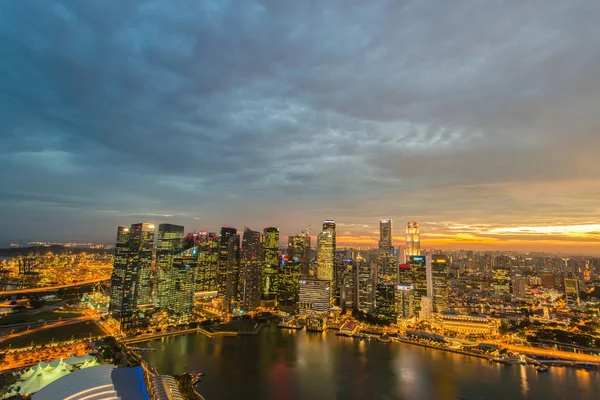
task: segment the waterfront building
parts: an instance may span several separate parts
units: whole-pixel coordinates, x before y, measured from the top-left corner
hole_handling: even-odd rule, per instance
[[[376,290],[375,313],[380,317],[395,320],[397,317],[395,295],[396,288],[397,286],[391,283],[385,283],[383,282],[376,285]]]
[[[325,316],[315,315],[311,315],[306,318],[306,326],[307,331],[309,331],[322,332],[327,330],[327,317]]]
[[[405,260],[409,261],[410,257],[417,256],[421,255],[420,245],[420,241],[419,222],[407,222],[406,233],[406,249],[405,254],[407,259]]]
[[[303,235],[289,236],[288,241],[287,256],[294,262],[300,264],[300,273],[302,278],[308,278],[309,276],[311,244],[311,237],[305,234]]]
[[[330,308],[330,281],[317,279],[299,279],[299,313],[303,315],[328,314]]]
[[[264,245],[264,237],[263,233],[245,227],[242,239],[239,298],[239,307],[243,312],[254,310],[259,306],[262,292],[261,287],[261,280],[265,254]]]
[[[239,262],[240,258],[239,249],[239,245],[240,239],[237,233],[237,229],[228,227],[222,227],[219,242],[219,255],[217,276],[218,298],[222,303],[222,308],[230,308],[232,304],[237,298],[237,289],[239,278]]]
[[[335,222],[330,220],[326,220],[323,225],[323,229],[317,238],[317,270],[316,277],[320,280],[325,280],[330,282],[331,289],[330,291],[331,301],[333,304],[333,300],[335,281],[334,271],[335,263],[336,239]]]
[[[154,281],[154,305],[157,310],[166,310],[169,296],[171,283],[170,284],[171,275],[173,271],[173,258],[183,250],[184,226],[169,224],[160,224],[158,228],[156,250]]]
[[[475,316],[450,313],[434,313],[433,316],[432,323],[433,327],[441,330],[446,335],[451,334],[453,335],[458,334],[467,336],[475,336],[487,338],[499,335],[499,321],[493,318],[489,318],[485,316]]]
[[[380,222],[380,236],[377,261],[377,278],[378,282],[397,283],[397,260],[392,243],[393,238],[392,235],[392,219],[382,219]]]
[[[351,259],[343,260],[344,271],[341,277],[341,282],[339,287],[340,293],[340,300],[339,305],[344,310],[352,310],[356,308],[358,303],[358,287],[357,283],[358,279],[358,268],[356,262]]]
[[[505,296],[510,295],[510,287],[511,279],[510,275],[511,271],[511,264],[509,256],[497,256],[493,261],[492,272],[494,292],[496,294]]]
[[[199,251],[198,258],[198,263],[196,283],[196,293],[213,292],[218,290],[217,279],[217,273],[219,262],[220,241],[218,235],[213,232],[201,232],[198,236],[197,246]]]
[[[438,255],[432,255],[431,258],[432,292],[433,300],[433,310],[438,313],[448,311],[448,306],[449,291],[448,282],[448,260],[446,256]]]
[[[114,262],[113,271],[111,276],[110,299],[109,311],[112,317],[120,323],[123,330],[131,326],[135,303],[135,283],[137,275],[137,271],[133,269],[129,261],[130,247],[129,249],[130,227],[119,226],[117,230],[117,237],[114,256]]]
[[[278,282],[279,250],[279,229],[275,227],[267,227],[263,230],[265,239],[264,250],[265,254],[264,259],[265,264],[262,273],[262,300],[269,302],[274,306],[278,291]]]
[[[421,298],[428,295],[427,262],[426,256],[411,256],[409,264],[412,279],[411,283],[414,289],[414,315],[420,316],[421,306]]]
[[[421,297],[419,315],[419,319],[427,321],[431,320],[433,312],[433,297],[429,296],[425,296]]]
[[[169,284],[166,305],[163,301],[163,307],[166,307],[169,319],[176,323],[185,323],[189,322],[193,314],[196,283],[196,274],[198,263],[199,247],[192,247],[173,257],[169,275]]]
[[[356,270],[355,269],[357,275],[356,279],[357,285],[357,300],[356,308],[365,313],[370,313],[374,311],[374,298],[373,294],[374,290],[374,286],[373,271],[370,265],[364,260],[359,260]]]
[[[297,312],[299,300],[299,283],[301,275],[300,271],[302,264],[287,256],[282,256],[281,258],[278,282],[279,282],[277,299],[279,308],[286,312],[292,313]]]
[[[414,290],[413,286],[409,284],[398,284],[396,288],[395,298],[397,318],[404,319],[411,318],[414,314],[414,303],[413,305]]]

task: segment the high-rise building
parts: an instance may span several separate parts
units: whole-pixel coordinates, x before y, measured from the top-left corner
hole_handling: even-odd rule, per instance
[[[512,283],[513,297],[519,299],[524,299],[526,296],[526,286],[527,280],[525,277],[520,276],[512,278]]]
[[[230,308],[232,304],[237,298],[237,289],[239,278],[239,236],[237,233],[237,229],[228,227],[222,227],[219,242],[219,258],[217,275],[218,297],[222,302],[223,308]]]
[[[134,270],[137,270],[136,299],[135,304],[136,306],[152,304],[152,290],[151,271],[154,246],[155,226],[153,223],[138,223],[130,226],[130,262]]]
[[[406,319],[411,318],[414,314],[414,306],[413,302],[414,294],[414,289],[412,285],[402,283],[397,285],[396,290],[395,298],[396,306],[396,310],[398,318]]]
[[[312,279],[301,279],[299,282],[299,313],[302,315],[310,315],[327,314],[330,309],[330,283],[332,282],[326,280]]]
[[[261,293],[261,282],[262,270],[264,266],[264,235],[260,232],[252,230],[246,227],[243,234],[242,241],[239,296],[240,298],[240,307],[242,311],[252,311],[260,305]]]
[[[339,276],[338,285],[339,301],[338,303],[341,308],[345,310],[349,309],[351,310],[355,308],[357,303],[357,265],[354,259],[344,259],[339,264],[340,268],[337,272]]]
[[[131,224],[131,227],[118,227],[113,270],[111,278],[111,285],[109,312],[120,324],[122,330],[126,330],[132,327],[135,310],[138,305],[144,305],[152,302],[152,290],[150,278],[154,240],[154,224],[150,223]]]
[[[273,227],[267,227],[263,230],[265,241],[264,248],[265,254],[264,258],[265,264],[262,273],[262,300],[275,302],[278,291],[279,244],[279,228]]]
[[[384,282],[396,284],[398,279],[397,274],[397,260],[392,243],[393,239],[392,234],[392,219],[382,219],[380,222],[380,237],[378,249],[377,268],[377,278],[379,282]]]
[[[493,285],[495,294],[507,296],[510,295],[511,271],[511,267],[510,258],[506,256],[497,256],[493,261],[492,271]]]
[[[297,311],[299,300],[299,283],[301,275],[300,271],[302,264],[296,260],[291,258],[287,255],[283,255],[281,259],[279,270],[278,285],[278,293],[277,298],[278,306],[282,311],[293,313]]]
[[[555,287],[555,275],[552,273],[548,272],[544,272],[541,276],[542,286],[543,288],[548,289],[554,289]]]
[[[188,323],[193,314],[196,283],[197,278],[196,274],[198,266],[199,247],[192,247],[174,256],[170,269],[169,280],[169,289],[166,296],[167,301],[163,303],[167,311],[170,320],[176,323]]]
[[[358,303],[356,306],[357,309],[365,313],[370,313],[374,311],[374,283],[373,272],[369,264],[365,260],[361,260],[356,262],[358,263],[356,270],[357,276],[356,280],[357,282],[357,292]]]
[[[433,308],[434,312],[440,313],[448,310],[448,299],[449,295],[448,278],[448,260],[446,256],[438,255],[431,255],[431,262],[432,286]]]
[[[577,278],[570,272],[564,280],[565,293],[567,302],[567,304],[574,305],[578,305],[580,302],[579,286],[579,282]]]
[[[376,290],[375,313],[380,317],[391,319],[395,319],[397,318],[395,297],[396,285],[389,283],[382,283],[384,282],[376,284]]]
[[[200,232],[198,236],[197,247],[198,245],[198,267],[196,273],[196,292],[212,292],[217,291],[217,272],[219,264],[220,241],[218,235],[213,232]]]
[[[413,303],[414,307],[414,314],[418,316],[420,315],[421,305],[421,298],[428,296],[427,261],[425,256],[411,256],[409,264],[412,277],[412,285],[414,289],[414,299]]]
[[[398,271],[398,283],[401,284],[412,284],[413,279],[412,278],[412,272],[410,268],[410,264],[400,264]]]
[[[154,280],[154,304],[156,309],[161,310],[166,310],[171,285],[170,281],[172,273],[173,263],[173,258],[183,251],[184,227],[182,226],[170,224],[160,224],[158,228]]]
[[[307,278],[309,276],[310,258],[310,252],[311,240],[310,236],[306,235],[297,235],[295,236],[289,236],[288,241],[287,256],[294,262],[300,264],[300,273],[303,278]]]
[[[115,249],[113,271],[111,276],[110,299],[109,311],[112,317],[121,324],[122,329],[127,329],[131,327],[135,303],[135,294],[137,271],[133,269],[129,261],[130,247],[129,249],[130,232],[130,228],[119,226],[117,232],[117,237]]]
[[[335,290],[332,289],[335,285],[335,277],[334,273],[335,263],[336,239],[335,222],[330,220],[326,220],[323,225],[323,231],[317,236],[317,273],[316,275],[319,280],[326,280],[330,282],[331,287],[330,294],[332,297],[331,301],[333,301],[333,297]]]
[[[406,247],[405,254],[408,262],[412,256],[421,256],[420,241],[419,222],[408,222],[406,229]]]

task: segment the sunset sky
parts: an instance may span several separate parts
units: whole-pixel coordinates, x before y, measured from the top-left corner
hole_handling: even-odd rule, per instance
[[[0,245],[22,240],[115,242],[116,226],[145,221],[180,223],[187,229],[217,231],[223,225],[260,229],[268,225],[280,226],[283,237],[310,226],[315,235],[323,219],[336,219],[340,245],[376,245],[379,218],[393,218],[396,244],[400,242],[406,220],[420,221],[424,247],[600,253],[600,2],[585,0],[478,1],[263,1],[46,1],[0,1],[0,198]]]

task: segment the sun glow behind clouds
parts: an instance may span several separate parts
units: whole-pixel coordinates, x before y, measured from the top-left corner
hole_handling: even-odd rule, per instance
[[[527,226],[513,227],[495,228],[481,233],[496,234],[500,235],[505,234],[521,234],[528,235],[535,234],[556,235],[578,237],[586,237],[592,235],[600,235],[600,224],[591,224],[589,225],[574,225],[552,226]]]

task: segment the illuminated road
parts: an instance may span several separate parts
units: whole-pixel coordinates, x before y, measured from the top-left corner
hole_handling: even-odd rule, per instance
[[[6,296],[22,294],[35,293],[40,293],[58,290],[58,289],[62,289],[75,287],[107,281],[111,278],[100,278],[96,279],[85,281],[69,284],[41,287],[37,288],[21,289],[4,291],[0,291],[0,296]]]
[[[547,349],[534,347],[530,347],[506,344],[501,344],[502,347],[506,348],[511,351],[520,353],[531,354],[541,356],[562,358],[561,359],[583,362],[600,363],[600,357],[591,355],[568,352],[561,351],[553,349]]]

